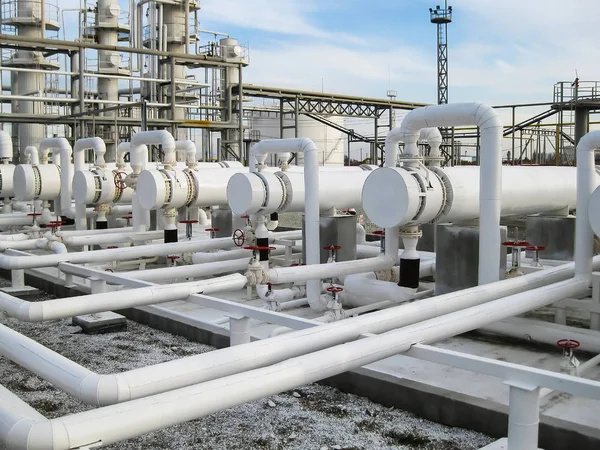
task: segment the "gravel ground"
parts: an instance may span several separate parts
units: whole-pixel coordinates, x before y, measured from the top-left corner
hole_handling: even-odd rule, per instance
[[[466,450],[477,449],[491,442],[490,438],[470,431],[442,426],[393,408],[387,408],[361,397],[342,393],[330,387],[315,384],[253,402],[196,420],[105,447],[111,449],[275,449],[362,449],[366,450],[387,449]],[[48,347],[99,373],[119,372],[181,357],[214,350],[210,347],[129,321],[127,332],[88,336],[66,319],[38,324],[21,323],[5,317],[0,322],[34,339]],[[0,356],[0,377],[2,384],[50,419],[90,408]]]

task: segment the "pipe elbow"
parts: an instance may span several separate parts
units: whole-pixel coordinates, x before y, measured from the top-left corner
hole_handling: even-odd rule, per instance
[[[13,156],[13,148],[12,139],[9,133],[3,130],[0,130],[0,158],[3,159],[12,160]]]
[[[577,146],[577,153],[590,152],[594,151],[600,147],[600,130],[595,130],[597,131],[592,131],[584,135],[580,140]]]
[[[96,406],[107,406],[130,400],[130,390],[128,386],[121,386],[116,375],[104,375],[93,373],[84,378],[79,387],[79,399],[87,405]]]
[[[63,448],[72,448],[68,433],[65,427],[59,420],[55,420],[23,418],[17,422],[11,427],[6,436],[6,444],[8,448],[19,450],[53,450]]]
[[[305,153],[318,151],[318,149],[315,143],[309,138],[303,137],[305,138],[299,138],[298,147],[299,152]]]
[[[498,113],[495,109],[490,106],[483,104],[479,103],[475,103],[474,106],[476,107],[475,114],[475,121],[476,125],[480,127],[480,129],[503,128],[502,122]]]

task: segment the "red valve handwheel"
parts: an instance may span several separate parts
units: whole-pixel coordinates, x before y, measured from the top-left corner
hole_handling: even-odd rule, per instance
[[[323,249],[328,250],[338,250],[342,248],[341,246],[337,245],[331,245],[327,246],[324,246]]]
[[[384,236],[385,234],[385,230],[376,230],[372,232],[372,234],[377,235]]]
[[[179,222],[179,223],[188,224],[193,224],[198,223],[198,220],[182,220],[180,221]]]
[[[206,228],[205,231],[210,232],[216,232],[221,230],[218,228]]]
[[[125,182],[124,181],[127,176],[127,173],[120,171],[119,172],[115,172],[114,177],[114,182],[115,186],[118,190],[123,191],[127,186]]]
[[[334,293],[338,293],[343,291],[343,288],[334,286],[331,286],[326,289],[327,292]]]
[[[240,229],[236,229],[233,234],[232,237],[233,241],[236,246],[240,247],[244,244],[245,240],[245,235],[244,231]]]
[[[560,347],[566,349],[573,349],[577,348],[581,345],[580,342],[574,339],[559,339],[556,344]]]

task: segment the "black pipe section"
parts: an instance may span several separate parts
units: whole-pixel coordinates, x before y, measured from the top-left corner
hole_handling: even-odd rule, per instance
[[[174,229],[170,230],[166,229],[164,231],[164,243],[171,243],[178,242],[178,229]]]
[[[257,245],[258,247],[265,248],[265,250],[259,250],[259,261],[268,261],[269,257],[269,249],[268,251],[269,242],[268,238],[258,238],[256,239]]]
[[[100,230],[101,229],[108,229],[108,221],[104,220],[105,221],[96,221],[96,229]]]
[[[419,287],[420,259],[400,259],[399,281],[398,286],[410,288],[415,289]]]

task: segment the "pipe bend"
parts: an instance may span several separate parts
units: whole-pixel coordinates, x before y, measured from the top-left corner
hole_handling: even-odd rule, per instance
[[[59,420],[22,418],[15,423],[10,429],[6,438],[6,443],[8,448],[19,450],[29,450],[33,448],[37,450],[54,450],[58,448],[73,448],[67,431],[63,423]]]
[[[130,400],[130,389],[128,385],[124,385],[119,382],[118,375],[113,374],[107,375],[92,373],[84,378],[81,382],[79,388],[79,399],[87,405],[96,406],[106,406],[119,403]]]

